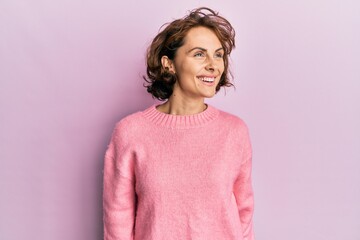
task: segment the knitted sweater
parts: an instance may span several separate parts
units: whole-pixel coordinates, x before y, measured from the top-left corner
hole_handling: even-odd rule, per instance
[[[135,113],[126,117],[116,124],[111,140],[105,155],[104,170],[103,206],[104,214],[104,240],[254,240],[254,236],[252,224],[253,214],[253,194],[251,180],[251,146],[246,125],[240,118],[217,109],[209,105],[205,111],[192,115],[173,115],[159,112],[154,105],[144,111]]]

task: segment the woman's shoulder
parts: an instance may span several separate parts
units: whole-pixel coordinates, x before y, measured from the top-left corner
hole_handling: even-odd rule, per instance
[[[236,127],[235,128],[247,129],[248,127],[246,123],[243,119],[243,118],[236,115],[232,113],[221,110],[219,110],[220,114],[219,115],[219,121],[221,121],[228,126],[232,127],[232,128]]]
[[[144,122],[142,114],[142,111],[138,111],[133,113],[132,113],[124,117],[117,122],[116,123],[114,129],[114,133],[117,135],[123,135],[121,136],[128,135],[133,135],[142,130],[144,126]]]
[[[141,111],[137,111],[137,112],[132,113],[126,116],[119,120],[116,124],[117,127],[131,127],[132,125],[136,125],[136,121],[137,122],[141,120]]]
[[[244,143],[244,140],[248,142],[249,142],[250,136],[248,125],[246,123],[242,118],[232,113],[227,112],[220,110],[219,118],[221,122],[221,126],[225,126],[230,135],[228,135],[234,137],[234,141],[238,140],[239,142]]]

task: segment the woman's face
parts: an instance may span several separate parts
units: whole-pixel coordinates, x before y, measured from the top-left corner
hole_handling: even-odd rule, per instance
[[[210,29],[203,27],[197,27],[190,29],[185,38],[184,45],[177,50],[171,69],[177,74],[178,80],[175,84],[173,94],[188,98],[197,99],[209,98],[214,96],[216,92],[216,87],[218,84],[224,70],[224,59],[223,61],[224,52],[221,43],[215,33]]]

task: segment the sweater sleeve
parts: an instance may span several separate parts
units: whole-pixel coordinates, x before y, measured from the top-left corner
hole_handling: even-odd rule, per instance
[[[126,135],[122,131],[126,129],[118,124],[113,133],[110,143],[106,152],[104,161],[103,184],[103,208],[104,240],[132,240],[134,237],[135,213],[136,205],[135,190],[133,172],[133,155],[128,146],[128,141],[126,141]]]
[[[236,180],[234,184],[234,194],[236,199],[240,221],[241,221],[243,236],[244,240],[254,240],[253,222],[254,200],[254,196],[253,192],[251,179],[252,165],[252,151],[249,136],[247,131],[246,131],[244,144],[240,171]]]

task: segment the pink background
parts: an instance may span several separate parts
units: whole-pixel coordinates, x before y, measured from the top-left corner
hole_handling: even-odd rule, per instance
[[[93,240],[102,238],[102,172],[103,156],[115,123],[127,114],[143,109],[154,103],[143,87],[142,76],[145,72],[144,57],[146,48],[162,24],[184,15],[186,11],[205,4],[218,10],[232,22],[237,32],[237,47],[232,56],[232,67],[235,77],[236,90],[229,89],[225,97],[223,92],[207,102],[240,116],[249,124],[254,150],[253,182],[256,196],[255,227],[257,240],[360,240],[360,2],[355,0],[221,1],[135,1],[55,0],[51,1],[1,0],[0,6],[0,240],[36,239],[41,240]]]

